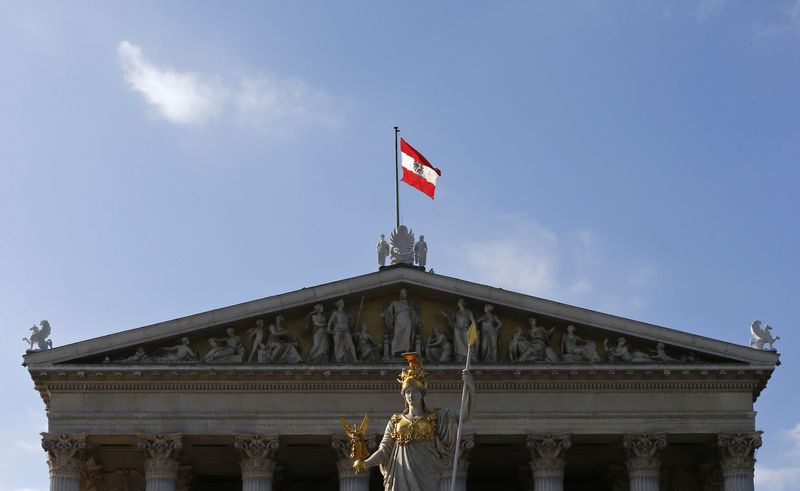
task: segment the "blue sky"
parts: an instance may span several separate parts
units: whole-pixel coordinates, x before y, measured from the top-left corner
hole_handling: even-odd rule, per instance
[[[800,489],[800,422],[796,387],[798,342],[790,333],[800,322],[795,306],[800,240],[797,224],[800,141],[800,1],[689,0],[676,2],[403,2],[263,2],[224,4],[175,2],[99,3],[0,2],[0,320],[8,340],[2,348],[2,439],[16,450],[0,462],[0,491],[48,489],[45,455],[38,446],[38,432],[45,428],[43,405],[20,361],[28,326],[46,317],[57,345],[373,271],[375,240],[394,226],[392,126],[399,125],[405,138],[442,170],[435,202],[409,187],[400,188],[403,221],[428,239],[430,267],[441,273],[743,344],[749,342],[748,324],[757,317],[774,326],[783,361],[756,405],[765,444],[759,453],[758,490]]]

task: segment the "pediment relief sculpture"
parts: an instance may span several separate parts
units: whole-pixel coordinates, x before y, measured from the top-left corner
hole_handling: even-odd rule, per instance
[[[607,363],[692,363],[714,360],[705,355],[701,358],[691,350],[657,341],[645,341],[630,335],[620,336],[607,329],[569,323],[548,317],[483,302],[480,317],[474,314],[467,299],[457,299],[454,311],[447,308],[451,301],[435,300],[411,301],[405,287],[394,293],[362,300],[359,306],[341,299],[332,304],[318,303],[283,314],[276,314],[271,323],[265,317],[226,326],[223,333],[188,336],[163,342],[162,347],[154,343],[133,347],[130,351],[106,357],[105,362],[125,364],[156,363],[354,364],[383,362],[409,351],[421,351],[428,363],[464,363],[466,356],[466,333],[473,321],[478,329],[477,346],[471,351],[475,363],[529,364],[554,363],[602,364]]]

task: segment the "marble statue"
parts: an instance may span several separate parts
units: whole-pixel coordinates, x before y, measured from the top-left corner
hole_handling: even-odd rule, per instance
[[[625,362],[647,362],[651,361],[651,357],[645,353],[637,351],[630,351],[626,343],[626,339],[623,337],[619,337],[616,346],[611,346],[607,338],[604,341],[604,346],[608,354],[610,362],[622,361]]]
[[[438,326],[434,325],[431,334],[428,339],[427,342],[425,355],[427,360],[432,363],[444,363],[452,360],[452,345],[446,333],[443,332]]]
[[[459,299],[457,303],[457,310],[450,314],[440,311],[441,314],[446,318],[453,333],[453,344],[456,362],[462,362],[466,361],[467,351],[467,331],[472,323],[475,321],[472,311],[468,309],[465,299]],[[479,332],[476,349],[472,349],[470,357],[472,361],[477,361],[477,353],[481,345],[482,340]]]
[[[30,338],[24,337],[21,339],[29,345],[28,351],[39,351],[53,348],[52,347],[52,340],[48,339],[51,332],[51,326],[47,320],[42,320],[38,328],[35,324],[29,329],[31,332]],[[33,348],[35,343],[37,346],[37,350]]]
[[[243,361],[245,353],[245,349],[239,337],[233,328],[226,328],[226,338],[210,338],[208,341],[210,348],[202,360],[208,362],[239,362]]]
[[[388,243],[385,239],[385,235],[381,234],[378,242],[376,246],[377,251],[378,263],[379,266],[384,266],[387,258],[390,252],[390,247]]]
[[[251,351],[248,357],[247,361],[251,362],[259,347],[263,342],[265,334],[264,327],[264,322],[261,318],[256,321],[256,326],[246,331],[249,336],[249,338],[251,345]]]
[[[750,347],[762,350],[777,351],[772,344],[781,338],[779,337],[773,337],[772,332],[771,334],[772,327],[767,324],[762,330],[760,320],[755,320],[751,325],[751,332],[752,338],[750,342]],[[770,347],[768,349],[764,347],[767,343]]]
[[[411,303],[407,298],[407,292],[405,288],[402,288],[398,299],[392,300],[383,310],[378,316],[384,320],[391,340],[390,349],[392,355],[398,356],[402,353],[414,350],[414,340],[420,326],[420,318],[416,306]]]
[[[420,235],[420,237],[414,247],[414,256],[416,264],[424,269],[426,265],[428,246],[424,239],[424,235]]]
[[[295,339],[283,325],[284,319],[283,315],[278,315],[274,324],[270,324],[269,329],[269,334],[266,346],[266,361],[273,363],[298,363],[302,361],[299,342]]]
[[[509,361],[523,363],[535,361],[535,350],[532,344],[528,339],[521,326],[517,326],[509,344]]]
[[[373,362],[381,360],[382,346],[376,343],[369,332],[366,324],[362,323],[360,330],[356,333],[354,337],[358,355],[358,360],[361,362]]]
[[[413,231],[409,230],[406,226],[401,225],[392,232],[390,237],[391,247],[390,251],[391,255],[391,264],[406,264],[413,265],[414,261],[414,236]]]
[[[651,353],[654,353],[651,356],[653,360],[660,361],[666,363],[672,363],[679,362],[680,360],[670,356],[666,352],[664,343],[658,342],[656,345],[655,349],[650,349]]]
[[[554,362],[558,361],[558,357],[556,353],[550,345],[550,338],[555,328],[548,330],[538,324],[535,317],[529,318],[528,340],[533,350],[533,361],[545,361]]]
[[[332,335],[333,341],[334,362],[345,363],[354,362],[358,360],[355,346],[353,342],[353,337],[350,326],[353,322],[349,314],[344,310],[345,302],[341,299],[336,302],[336,309],[331,315],[328,321],[327,328],[327,332]]]
[[[199,360],[197,353],[190,345],[190,341],[188,337],[183,337],[177,345],[169,347],[162,347],[157,349],[154,353],[165,353],[162,355],[156,355],[152,357],[152,361],[158,363],[192,362],[195,362]]]
[[[390,418],[378,449],[366,459],[354,461],[353,466],[356,472],[362,472],[374,466],[379,466],[383,475],[384,491],[439,491],[442,472],[442,460],[452,459],[455,446],[458,422],[458,411],[430,407],[424,402],[427,391],[426,374],[417,353],[408,353],[404,355],[409,361],[410,368],[402,371],[400,381],[405,409]],[[474,382],[470,373],[465,370],[462,375],[467,391],[467,402],[464,409],[464,420],[468,421],[471,417],[475,396]]]
[[[502,326],[502,322],[493,312],[495,307],[489,303],[484,306],[484,312],[477,320],[477,325],[479,330],[481,343],[480,344],[480,357],[483,362],[495,362],[499,361],[499,352],[498,345],[499,333]]]
[[[312,346],[307,356],[307,363],[326,363],[330,362],[330,355],[332,342],[329,334],[327,330],[327,319],[324,313],[323,305],[316,304],[312,312],[308,314],[306,324],[300,331],[306,332],[311,331],[312,335]]]
[[[562,338],[562,360],[566,362],[578,362],[587,361],[593,363],[601,362],[601,359],[597,352],[595,341],[584,341],[575,334],[575,326],[568,325],[565,333]]]
[[[146,363],[150,361],[150,357],[148,356],[144,347],[137,347],[137,348],[133,355],[123,358],[117,359],[112,362],[116,363]]]

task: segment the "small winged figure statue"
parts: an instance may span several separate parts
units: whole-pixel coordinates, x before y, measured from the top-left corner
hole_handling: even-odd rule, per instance
[[[751,325],[750,331],[751,329],[752,338],[750,342],[750,347],[762,350],[773,351],[777,351],[772,344],[781,338],[778,336],[774,338],[771,332],[772,327],[768,324],[762,329],[760,320],[755,320]],[[764,348],[767,343],[770,348]]]
[[[366,459],[369,455],[365,442],[365,436],[369,419],[366,414],[360,426],[354,425],[349,425],[347,421],[342,417],[340,417],[341,424],[350,440],[350,457],[353,461]]]

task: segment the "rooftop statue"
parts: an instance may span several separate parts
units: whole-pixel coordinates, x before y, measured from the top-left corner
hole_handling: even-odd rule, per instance
[[[46,350],[52,348],[52,340],[48,339],[51,332],[51,328],[47,320],[42,320],[38,328],[35,324],[30,328],[31,334],[30,338],[25,337],[21,339],[30,345],[27,351],[37,351]],[[33,345],[37,345],[38,349],[34,350]]]
[[[378,242],[376,246],[378,261],[378,266],[384,266],[387,258],[390,252],[390,247],[388,243],[385,239],[385,235],[381,234]]]
[[[379,464],[384,480],[384,491],[439,491],[442,472],[441,460],[452,458],[455,447],[458,423],[458,411],[428,407],[425,402],[427,390],[426,374],[417,353],[404,353],[410,368],[403,369],[399,380],[405,408],[402,412],[391,416],[378,449],[367,458],[354,460],[353,467],[359,473]],[[465,370],[462,375],[467,391],[464,418],[465,422],[470,418],[474,404],[474,384],[471,374]]]
[[[403,264],[414,265],[414,252],[415,240],[413,232],[403,225],[399,225],[392,233],[390,237],[391,247],[391,264]]]
[[[416,264],[424,269],[426,265],[427,257],[428,246],[424,239],[424,235],[420,235],[420,238],[414,246],[414,257]]]
[[[768,323],[762,330],[760,320],[755,320],[751,325],[751,332],[752,338],[750,342],[750,347],[763,350],[776,351],[773,345],[774,342],[780,339],[780,337],[773,337],[771,332],[772,328]],[[769,344],[769,349],[765,348],[765,344]]]

